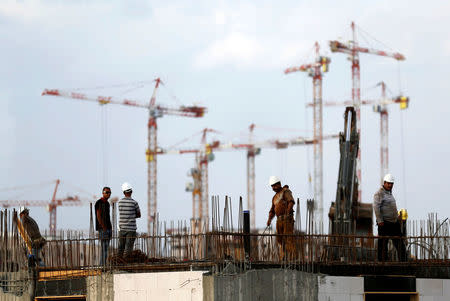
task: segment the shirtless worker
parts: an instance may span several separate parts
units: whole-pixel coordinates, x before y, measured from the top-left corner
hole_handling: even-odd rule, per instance
[[[282,186],[280,179],[276,176],[270,176],[269,183],[275,193],[272,199],[272,204],[267,222],[267,226],[270,226],[272,220],[275,215],[277,216],[276,228],[277,234],[293,234],[294,226],[293,208],[295,204],[294,199],[288,185]],[[277,236],[277,242],[279,246],[279,253],[280,259],[285,259],[285,250],[287,250],[290,255],[293,255],[293,247],[292,238],[289,237]]]

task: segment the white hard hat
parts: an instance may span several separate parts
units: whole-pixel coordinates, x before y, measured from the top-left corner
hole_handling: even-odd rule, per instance
[[[127,191],[132,190],[132,186],[127,182],[123,183],[121,187],[123,192]]]
[[[390,183],[394,183],[394,176],[393,178],[392,174],[386,174],[384,177],[383,181],[386,182]]]
[[[279,178],[276,176],[270,176],[269,181],[269,185],[271,186],[279,182],[281,182]]]
[[[26,211],[28,212],[30,210],[24,206],[21,206],[19,209],[19,214],[20,214]]]

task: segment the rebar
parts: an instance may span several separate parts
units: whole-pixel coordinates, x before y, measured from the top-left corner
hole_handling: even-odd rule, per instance
[[[437,214],[429,214],[427,221],[407,221],[406,233],[401,237],[384,237],[396,241],[401,240],[405,244],[408,256],[408,262],[398,262],[395,248],[390,244],[385,260],[378,262],[376,244],[372,243],[378,240],[378,236],[349,235],[328,235],[315,233],[316,226],[313,217],[313,200],[307,200],[306,232],[301,232],[301,226],[297,227],[293,234],[276,234],[270,226],[261,233],[257,231],[243,232],[242,209],[242,200],[239,198],[239,215],[237,228],[233,223],[232,199],[227,196],[221,206],[219,197],[214,195],[211,199],[211,231],[207,231],[207,220],[202,223],[192,220],[190,224],[185,221],[177,221],[161,222],[156,215],[151,236],[146,233],[137,235],[132,255],[124,258],[117,255],[118,236],[114,234],[111,240],[108,259],[106,266],[100,266],[101,250],[101,240],[91,234],[91,230],[87,233],[76,231],[59,231],[55,238],[49,238],[42,250],[41,254],[45,267],[37,267],[38,270],[62,270],[81,271],[98,269],[107,270],[169,269],[188,265],[215,266],[218,270],[229,273],[248,269],[254,264],[276,265],[286,268],[294,267],[300,270],[309,272],[316,271],[318,266],[366,265],[371,266],[384,265],[433,266],[450,267],[450,220],[440,219]],[[4,243],[0,244],[0,272],[12,272],[23,271],[23,277],[28,277],[28,252],[14,222],[14,217],[18,212],[3,210],[0,215],[0,240]],[[252,247],[249,256],[245,257],[244,246],[244,238],[249,238]],[[286,255],[281,256],[277,238],[286,243]],[[76,274],[72,277],[79,277],[80,273]],[[12,280],[20,282],[18,277]]]

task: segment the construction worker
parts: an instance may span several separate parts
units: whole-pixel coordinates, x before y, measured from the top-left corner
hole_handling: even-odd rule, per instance
[[[101,248],[100,265],[105,265],[107,259],[109,246],[111,238],[112,232],[112,226],[110,216],[110,205],[108,201],[110,197],[111,193],[110,187],[103,187],[102,193],[102,197],[95,203],[96,221],[96,231],[98,231],[98,236],[101,241]]]
[[[398,257],[400,261],[406,261],[406,252],[404,243],[402,237],[401,239],[402,234],[400,222],[400,217],[398,213],[395,199],[392,194],[392,190],[394,183],[394,177],[390,174],[386,174],[383,180],[383,186],[374,194],[374,210],[376,218],[376,222],[378,227],[378,236],[396,236],[400,238],[392,239],[393,244],[397,251]],[[388,247],[388,238],[378,238],[378,261],[383,261],[387,259]]]
[[[123,256],[125,249],[125,255],[129,256],[132,252],[136,235],[137,226],[136,225],[136,218],[140,218],[141,214],[140,209],[138,204],[135,200],[131,198],[132,192],[132,186],[126,182],[122,184],[122,190],[124,194],[124,198],[120,199],[118,203],[119,213],[119,238],[118,255]]]
[[[267,226],[270,226],[271,222],[275,215],[277,216],[276,228],[277,234],[293,234],[294,224],[293,209],[295,202],[288,185],[282,186],[280,179],[276,176],[271,176],[269,179],[269,183],[275,193],[272,199],[272,204],[267,222]],[[292,256],[293,248],[292,238],[288,238],[280,236],[277,236],[277,242],[279,246],[280,254],[279,254],[281,259],[285,259],[285,250],[287,250]]]
[[[44,266],[44,262],[40,257],[41,250],[44,245],[46,241],[41,235],[38,225],[34,219],[29,216],[29,209],[23,206],[19,210],[19,214],[23,227],[31,242],[31,248],[32,250],[31,259],[35,261],[40,266]]]

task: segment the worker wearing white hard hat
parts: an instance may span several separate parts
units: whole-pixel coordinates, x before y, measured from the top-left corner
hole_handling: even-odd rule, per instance
[[[392,174],[389,173],[385,175],[383,179],[384,182],[391,183],[393,184],[394,182],[394,178]]]
[[[375,193],[373,205],[376,218],[376,222],[378,227],[378,236],[396,236],[401,237],[402,235],[401,226],[399,220],[399,216],[396,204],[396,201],[392,193],[393,186],[395,180],[392,174],[389,173],[384,176],[382,187]],[[378,238],[378,260],[381,261],[387,260],[388,250],[388,239],[382,238]],[[407,257],[404,243],[402,239],[392,239],[394,245],[397,251],[398,257],[401,261],[406,261]]]
[[[44,245],[46,241],[42,236],[40,232],[39,227],[37,223],[34,219],[29,216],[29,209],[22,205],[19,209],[19,215],[24,229],[26,234],[31,242],[31,246],[32,254],[29,254],[31,259],[30,264],[36,264],[36,263],[40,266],[44,266],[44,262],[40,257],[41,250]]]
[[[128,182],[124,182],[121,187],[124,194],[123,198],[119,200],[118,204],[119,210],[119,236],[118,255],[122,257],[125,251],[125,256],[130,256],[133,249],[134,243],[136,238],[137,232],[136,218],[140,218],[141,214],[138,202],[131,197],[133,190],[132,186]]]
[[[281,181],[277,176],[271,176],[269,179],[269,184],[275,193],[272,199],[272,203],[267,223],[267,226],[270,226],[272,220],[276,215],[277,219],[276,227],[277,234],[293,234],[294,225],[293,210],[295,203],[294,199],[288,185],[282,186]],[[277,242],[279,246],[281,259],[285,258],[285,251],[292,255],[294,252],[294,245],[291,238],[288,238],[281,236],[277,236]]]
[[[281,182],[279,178],[276,176],[270,176],[269,181],[269,185],[271,186],[279,182]]]
[[[121,187],[123,192],[130,191],[132,191],[132,187],[131,184],[127,183],[129,182],[124,182]]]

